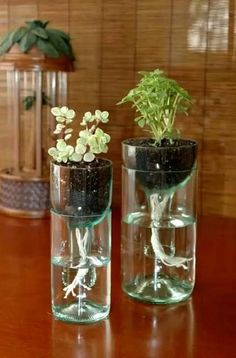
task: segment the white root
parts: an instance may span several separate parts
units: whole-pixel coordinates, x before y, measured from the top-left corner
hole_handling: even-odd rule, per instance
[[[96,267],[101,267],[103,263],[97,257],[93,256],[88,256],[86,247],[89,236],[89,231],[87,227],[84,235],[82,238],[80,230],[76,228],[75,232],[77,244],[79,250],[80,260],[78,265],[71,267],[78,270],[73,280],[68,286],[64,288],[65,294],[64,298],[67,298],[71,293],[73,297],[78,297],[75,292],[75,287],[80,286],[87,290],[91,290],[91,287],[87,286],[84,282],[84,279],[88,272],[91,267],[91,266]]]
[[[170,256],[165,253],[162,245],[159,239],[159,229],[156,227],[152,227],[151,232],[152,230],[151,241],[152,246],[156,259],[159,259],[164,265],[172,267],[174,266],[177,267],[181,267],[185,269],[189,268],[185,264],[192,259],[190,259],[183,257],[174,257]],[[165,195],[163,199],[161,200],[159,199],[159,195],[156,193],[150,196],[151,212],[151,216],[152,222],[155,226],[155,222],[156,222],[158,226],[158,223],[162,217],[167,203],[169,199],[169,195]]]

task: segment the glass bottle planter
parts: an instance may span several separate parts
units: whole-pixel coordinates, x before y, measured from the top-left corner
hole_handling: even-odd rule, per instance
[[[195,256],[196,234],[196,184],[197,172],[195,164],[196,154],[196,142],[180,144],[181,150],[174,148],[175,156],[170,156],[166,147],[147,147],[143,145],[138,146],[132,142],[124,141],[122,145],[124,165],[122,171],[122,242],[121,249],[123,278],[122,283],[123,290],[130,296],[136,299],[152,303],[168,304],[186,300],[192,293],[195,281]],[[178,155],[183,159],[181,163],[177,160],[182,169],[174,169],[173,165]],[[168,164],[169,168],[165,168]]]
[[[52,310],[55,318],[65,321],[84,324],[98,321],[108,316],[110,309],[110,274],[111,220],[111,213],[110,209],[112,180],[112,165],[110,161],[100,158],[99,165],[91,168],[72,166],[59,165],[55,163],[51,163],[51,195],[52,207],[51,214],[52,224],[51,233],[52,237],[51,260]]]

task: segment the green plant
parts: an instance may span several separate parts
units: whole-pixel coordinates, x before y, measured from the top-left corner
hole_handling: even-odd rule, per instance
[[[105,123],[109,122],[109,113],[105,111],[96,110],[94,114],[90,112],[86,112],[83,117],[82,121],[80,125],[86,128],[80,131],[75,146],[67,144],[68,140],[72,138],[73,129],[67,126],[72,123],[76,115],[74,110],[64,106],[60,108],[56,107],[51,109],[52,114],[56,117],[57,124],[54,133],[60,137],[57,141],[56,147],[53,147],[48,150],[49,155],[51,155],[55,161],[64,163],[71,162],[92,162],[95,158],[95,154],[106,153],[108,150],[108,144],[110,141],[110,136],[101,129],[98,126],[100,122]]]
[[[171,140],[179,135],[179,131],[174,128],[175,117],[178,111],[187,114],[187,111],[191,103],[191,98],[186,90],[185,90],[175,81],[166,77],[163,72],[158,69],[151,72],[140,72],[142,78],[135,88],[130,90],[129,92],[118,104],[129,102],[132,102],[134,107],[136,108],[136,112],[140,112],[140,116],[136,117],[135,122],[142,128],[147,126],[158,144],[165,138]]]
[[[22,101],[24,109],[27,111],[31,109],[36,101],[36,94],[35,91],[33,95],[26,96]],[[42,92],[42,105],[49,105],[51,108],[51,104],[50,99],[43,90]]]
[[[18,44],[20,49],[22,53],[27,53],[34,45],[38,48],[45,54],[49,57],[58,58],[62,55],[64,55],[72,60],[75,58],[73,52],[70,42],[70,38],[68,34],[60,30],[49,28],[51,29],[46,28],[49,22],[49,21],[34,20],[32,21],[27,21],[25,26],[23,26],[15,30],[8,32],[2,40],[0,44],[0,55],[1,55],[9,51],[10,48],[16,43]]]

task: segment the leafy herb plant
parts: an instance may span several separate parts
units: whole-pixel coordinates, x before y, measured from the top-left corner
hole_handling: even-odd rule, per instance
[[[16,43],[18,44],[20,49],[22,53],[26,53],[34,46],[41,50],[45,54],[49,57],[54,58],[58,58],[62,55],[64,55],[72,60],[75,59],[72,48],[70,42],[70,36],[63,31],[51,28],[47,28],[49,21],[32,20],[34,21],[27,21],[25,26],[23,26],[15,30],[8,32],[2,40],[0,44],[0,55],[1,55],[9,51],[10,48]]]
[[[172,141],[172,139],[179,136],[179,131],[174,128],[175,117],[178,112],[187,114],[187,110],[191,104],[191,98],[187,91],[185,90],[174,80],[167,78],[161,70],[157,69],[151,72],[140,72],[142,78],[135,88],[130,90],[129,92],[118,104],[129,102],[133,103],[133,106],[140,115],[134,119],[141,128],[147,127],[157,143],[161,143],[164,138]]]
[[[55,107],[51,109],[52,114],[56,117],[57,125],[54,134],[61,136],[57,140],[56,147],[53,147],[48,150],[49,156],[50,154],[57,163],[80,162],[92,162],[95,158],[95,154],[106,153],[108,150],[108,144],[110,141],[110,136],[104,132],[101,128],[98,127],[100,123],[107,123],[109,120],[109,113],[105,111],[96,110],[94,114],[90,112],[86,112],[83,117],[82,122],[79,124],[85,128],[79,132],[79,133],[75,146],[69,145],[68,142],[72,136],[73,129],[69,127],[76,115],[74,110],[64,106],[60,108]]]

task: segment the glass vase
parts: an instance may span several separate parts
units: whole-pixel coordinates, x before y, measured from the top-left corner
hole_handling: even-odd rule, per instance
[[[192,293],[195,282],[195,257],[196,235],[196,206],[197,170],[195,164],[183,170],[163,170],[161,164],[148,168],[146,158],[140,167],[145,166],[145,170],[136,169],[137,162],[141,163],[142,155],[137,160],[137,148],[127,148],[127,143],[123,143],[123,155],[124,165],[122,169],[122,240],[121,247],[122,269],[122,287],[125,293],[138,300],[155,304],[170,304],[186,300]],[[143,153],[141,148],[138,154]]]
[[[111,235],[111,212],[110,208],[111,198],[112,168],[111,161],[103,160],[94,168],[81,168],[62,165],[51,163],[51,197],[52,201],[51,220],[51,280],[52,310],[55,318],[65,321],[84,324],[98,321],[107,317],[110,310],[111,271],[110,267]]]

